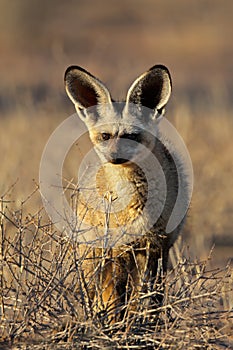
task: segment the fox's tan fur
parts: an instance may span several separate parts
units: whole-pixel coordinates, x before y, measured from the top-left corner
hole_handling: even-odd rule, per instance
[[[110,245],[89,249],[85,257],[84,266],[86,277],[89,282],[87,292],[97,310],[117,310],[117,306],[126,304],[130,298],[155,287],[155,283],[161,283],[162,274],[166,272],[169,250],[177,237],[181,227],[182,222],[170,233],[166,234],[166,228],[176,201],[179,183],[178,172],[184,166],[172,146],[166,139],[162,142],[148,131],[159,128],[158,116],[162,114],[171,92],[171,81],[169,71],[163,66],[155,66],[138,78],[132,85],[128,92],[124,109],[122,113],[118,113],[113,107],[113,101],[106,87],[92,75],[79,67],[73,66],[67,69],[65,76],[65,83],[67,92],[75,106],[78,114],[85,123],[89,131],[90,138],[100,159],[101,166],[97,169],[96,177],[86,174],[83,187],[96,188],[96,192],[87,194],[81,193],[78,199],[78,218],[86,224],[92,227],[92,237],[105,234],[106,230],[114,238],[117,232],[119,236],[114,245],[112,240]],[[145,147],[158,161],[162,169],[167,188],[167,193],[165,197],[162,178],[157,169],[152,167],[149,156],[143,157],[127,140],[134,138]],[[146,116],[131,113],[127,107],[131,104],[148,107],[152,112]],[[157,207],[162,209],[156,221],[150,226],[151,219],[153,221],[153,210]],[[96,105],[98,113],[93,114],[87,109]],[[150,183],[151,203],[146,209]],[[187,185],[184,176],[181,180],[182,187]],[[112,209],[103,211],[103,203]],[[81,244],[80,249],[84,252],[86,247]],[[136,162],[140,158],[141,166]],[[145,174],[148,169],[149,177]],[[94,272],[97,278],[93,279]],[[158,295],[155,300],[161,299]]]

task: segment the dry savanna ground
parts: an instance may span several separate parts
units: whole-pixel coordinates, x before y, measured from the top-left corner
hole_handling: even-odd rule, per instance
[[[233,256],[232,216],[233,212],[233,166],[232,155],[233,145],[232,94],[233,48],[231,42],[232,23],[231,18],[233,7],[230,0],[220,5],[218,1],[192,1],[179,0],[174,7],[169,1],[129,1],[109,2],[101,0],[95,9],[92,1],[70,1],[68,5],[59,0],[33,6],[29,0],[23,0],[20,5],[2,0],[0,6],[1,29],[0,36],[1,47],[0,120],[0,147],[1,151],[0,174],[0,349],[133,349],[232,349],[233,345],[233,273],[231,260]],[[77,244],[71,241],[49,221],[40,198],[38,177],[40,160],[45,145],[53,130],[75,111],[65,95],[62,81],[65,68],[72,64],[81,65],[107,83],[115,98],[123,97],[128,86],[139,75],[155,63],[164,63],[170,68],[173,79],[173,96],[168,106],[166,115],[184,139],[191,156],[194,172],[194,184],[193,197],[187,222],[180,239],[171,251],[169,272],[165,278],[166,289],[163,305],[152,312],[150,307],[151,295],[140,295],[137,311],[132,313],[126,311],[124,321],[109,325],[107,315],[97,316],[87,301],[85,283],[82,272],[82,261]],[[78,162],[84,151],[83,146],[74,144],[64,164],[64,186],[71,186],[69,181],[76,178]]]

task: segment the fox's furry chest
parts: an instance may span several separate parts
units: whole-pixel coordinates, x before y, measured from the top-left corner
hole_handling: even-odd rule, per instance
[[[126,166],[118,166],[107,163],[100,168],[96,177],[96,185],[99,196],[109,203],[109,207],[111,214],[110,218],[113,224],[117,220],[120,225],[125,225],[126,222],[132,222],[141,214],[147,200],[148,186],[144,172],[136,165]]]
[[[164,206],[166,196],[164,176],[156,167],[153,172],[149,168],[146,172],[146,164],[141,168],[135,164],[125,165],[115,165],[110,163],[106,163],[100,167],[96,174],[96,177],[90,179],[87,174],[85,178],[86,183],[80,193],[78,200],[78,217],[83,223],[92,228],[92,238],[95,234],[101,236],[107,231],[112,238],[117,237],[118,241],[128,243],[142,235],[147,233],[156,221]]]

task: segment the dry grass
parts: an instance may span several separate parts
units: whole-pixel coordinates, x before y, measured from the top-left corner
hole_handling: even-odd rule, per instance
[[[233,166],[231,159],[232,139],[232,122],[230,118],[230,110],[222,106],[200,109],[198,113],[190,109],[189,104],[183,101],[182,108],[171,107],[172,120],[187,144],[193,163],[195,175],[195,183],[193,201],[185,231],[183,234],[185,250],[176,245],[171,254],[171,268],[165,281],[166,293],[163,306],[152,311],[151,306],[152,295],[140,295],[138,308],[134,313],[126,312],[124,320],[113,325],[108,323],[106,315],[97,315],[89,305],[86,293],[82,265],[83,257],[79,255],[78,246],[55,228],[48,220],[41,204],[37,183],[40,156],[47,138],[52,131],[64,117],[65,113],[61,112],[55,118],[49,118],[44,111],[40,116],[31,106],[30,119],[23,112],[23,107],[13,116],[3,119],[4,128],[0,130],[1,149],[8,150],[14,146],[14,158],[3,158],[2,164],[6,171],[1,173],[2,187],[0,219],[0,258],[0,318],[0,347],[8,349],[11,345],[16,349],[37,348],[52,349],[87,348],[120,349],[167,349],[228,349],[232,347],[233,274],[231,265],[224,267],[232,256],[231,223],[230,217],[233,207],[231,190]],[[65,164],[64,177],[68,179],[76,177],[80,146],[74,145]],[[209,258],[210,248],[217,238],[217,244]],[[228,238],[228,251],[223,243]],[[33,158],[29,150],[33,148]]]
[[[0,282],[1,286],[0,301],[1,316],[0,337],[2,346],[14,343],[16,348],[23,344],[30,344],[30,348],[43,345],[44,349],[57,348],[71,348],[96,349],[100,348],[109,349],[155,349],[192,349],[196,348],[215,349],[229,349],[233,345],[231,336],[233,324],[232,300],[233,276],[231,267],[210,269],[208,259],[203,261],[190,261],[187,254],[176,245],[173,251],[173,260],[177,262],[166,277],[165,283],[166,287],[165,298],[163,305],[155,308],[150,304],[153,293],[139,295],[137,310],[133,312],[126,312],[123,321],[109,324],[106,314],[96,314],[84,297],[86,290],[82,267],[83,257],[79,255],[78,245],[56,231],[52,224],[43,222],[43,210],[39,210],[32,215],[24,214],[24,206],[28,203],[23,203],[19,210],[8,209],[13,206],[8,200],[7,194],[1,201],[1,267]]]

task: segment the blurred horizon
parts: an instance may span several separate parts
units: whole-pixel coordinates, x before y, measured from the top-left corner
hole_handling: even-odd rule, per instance
[[[172,74],[174,91],[188,98],[191,103],[195,99],[209,100],[210,89],[217,99],[223,99],[232,106],[233,46],[231,42],[233,3],[227,0],[220,4],[217,0],[186,1],[180,0],[174,3],[167,0],[123,1],[111,2],[100,0],[96,3],[90,0],[72,0],[65,2],[61,0],[45,2],[22,0],[16,3],[2,0],[0,4],[0,35],[1,61],[0,109],[7,109],[25,94],[31,95],[36,104],[51,95],[62,95],[64,99],[63,76],[68,65],[79,65],[91,72],[108,86],[116,100],[124,98],[127,88],[136,77],[157,63],[167,65]]]

